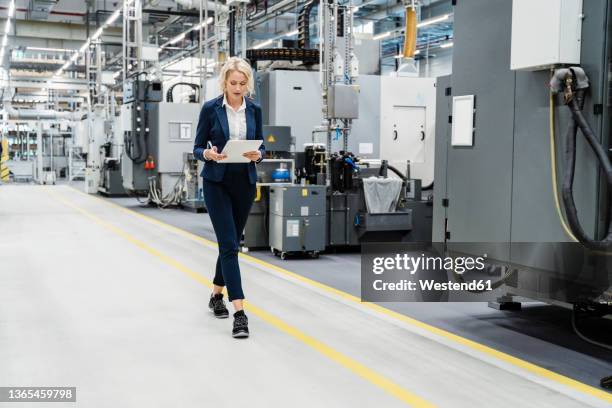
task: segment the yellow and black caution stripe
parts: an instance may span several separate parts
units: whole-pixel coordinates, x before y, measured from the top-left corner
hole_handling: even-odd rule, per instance
[[[2,153],[0,157],[0,181],[5,182],[9,182],[9,169],[7,165],[8,159],[8,140],[3,138],[0,142],[2,146]]]

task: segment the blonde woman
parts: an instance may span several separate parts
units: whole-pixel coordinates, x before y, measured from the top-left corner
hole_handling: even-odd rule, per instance
[[[235,339],[249,337],[248,320],[243,310],[243,293],[238,258],[240,239],[248,217],[256,192],[256,171],[255,164],[263,159],[265,148],[263,144],[261,107],[255,103],[248,97],[253,91],[254,84],[251,66],[244,60],[233,56],[224,64],[219,77],[222,94],[204,104],[199,117],[194,148],[194,154],[196,158],[205,162],[202,173],[205,203],[215,231],[219,250],[209,307],[216,318],[226,318],[230,315],[224,303],[222,289],[227,286],[228,298],[235,308],[233,330],[232,334]],[[247,163],[219,163],[226,156],[220,153],[229,139],[245,139],[262,140],[259,150],[243,153],[251,161]]]

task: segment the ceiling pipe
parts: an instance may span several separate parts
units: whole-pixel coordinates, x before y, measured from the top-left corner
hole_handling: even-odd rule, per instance
[[[199,9],[200,0],[177,0],[176,2],[184,7],[188,9],[198,8]],[[219,12],[227,12],[229,11],[229,7],[220,3],[217,5]],[[208,3],[208,9],[210,10],[214,10],[215,8],[215,2],[213,1],[205,1],[205,3]]]
[[[63,119],[75,121],[81,121],[84,117],[85,113],[79,112],[60,112],[52,110],[26,109],[16,109],[11,106],[6,106],[5,109],[9,116],[9,119],[18,120],[48,120]]]

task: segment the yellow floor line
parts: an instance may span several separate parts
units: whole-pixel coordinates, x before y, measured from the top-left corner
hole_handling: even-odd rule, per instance
[[[434,407],[434,405],[383,376],[327,345],[323,343],[249,302],[245,302],[245,309],[272,326],[298,340],[316,351],[390,394],[408,405],[419,408],[427,408]],[[202,285],[212,288],[212,282],[183,264],[148,245],[121,229],[107,222],[95,215],[65,200],[55,193],[47,190],[50,195],[64,205],[78,212],[100,225],[120,236],[144,251],[155,257],[164,263],[182,272]]]
[[[408,324],[490,356],[529,372],[571,388],[575,390],[600,399],[604,401],[612,403],[612,394],[583,383],[534,364],[455,334],[401,314],[374,303],[362,302],[360,298],[290,271],[275,265],[246,254],[240,252],[240,256],[263,267],[270,269],[317,288],[345,299],[359,304],[370,309]],[[218,244],[214,242],[189,232],[99,197],[87,194],[71,186],[74,190],[89,197],[94,198],[123,211],[167,230],[201,243],[216,248]]]

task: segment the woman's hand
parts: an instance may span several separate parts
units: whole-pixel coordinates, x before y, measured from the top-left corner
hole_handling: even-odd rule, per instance
[[[251,151],[243,153],[243,156],[251,160],[252,161],[256,161],[260,159],[261,157],[261,153],[258,149],[257,151]]]
[[[217,148],[218,147],[214,146],[210,149],[205,149],[203,154],[205,158],[206,159],[210,160],[217,161],[225,159],[228,156],[217,152]]]

